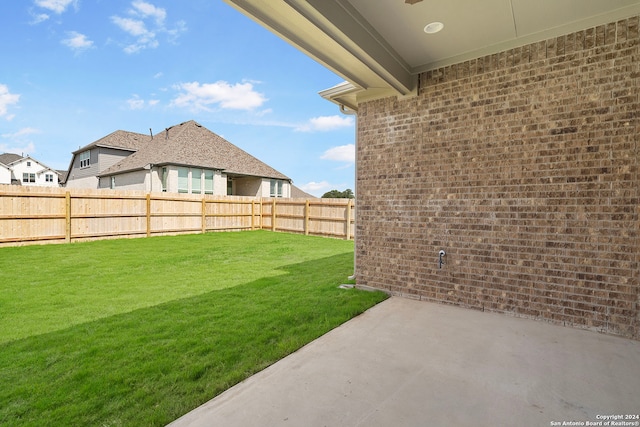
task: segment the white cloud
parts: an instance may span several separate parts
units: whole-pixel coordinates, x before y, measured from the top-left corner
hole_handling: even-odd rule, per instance
[[[321,157],[321,159],[343,162],[351,163],[355,163],[355,144],[348,144],[346,145],[333,147],[326,151]]]
[[[77,0],[35,0],[35,4],[40,7],[46,9],[50,10],[58,14],[62,13],[71,5],[77,6]]]
[[[16,146],[17,145],[0,144],[0,152],[6,153],[10,153],[22,155],[30,154],[35,152],[35,145],[31,142],[24,145],[20,145]]]
[[[14,115],[8,115],[8,107],[11,105],[17,104],[20,98],[20,94],[13,94],[9,92],[9,88],[4,84],[0,84],[0,117],[4,117],[8,120],[13,119]]]
[[[134,94],[131,98],[126,101],[127,105],[130,110],[139,110],[143,109],[147,105],[151,107],[156,105],[161,101],[153,99],[146,101],[138,96],[139,95]]]
[[[300,189],[317,197],[320,197],[326,193],[326,192],[340,188],[345,188],[346,184],[332,184],[326,181],[316,182],[311,182],[301,185],[297,185]]]
[[[28,127],[26,128],[20,129],[19,131],[12,133],[7,133],[0,135],[2,138],[13,139],[19,139],[26,135],[35,134],[40,133],[40,131],[34,128],[30,128]]]
[[[130,110],[138,110],[143,108],[145,103],[145,101],[141,99],[136,95],[134,95],[134,97],[130,99],[126,100]]]
[[[0,135],[0,137],[9,141],[8,143],[0,143],[0,153],[3,152],[18,154],[23,155],[35,152],[35,145],[29,140],[28,135],[40,133],[40,131],[34,128],[26,127],[12,133],[5,133]]]
[[[140,20],[128,18],[124,18],[117,16],[113,16],[111,19],[113,23],[129,34],[136,37],[148,35],[149,33],[144,22]]]
[[[33,20],[29,23],[32,25],[36,25],[49,19],[50,17],[49,15],[44,13],[36,14],[35,14],[30,11],[30,13],[33,18]]]
[[[185,21],[181,20],[176,23],[175,27],[171,29],[167,29],[166,32],[169,36],[169,40],[171,43],[175,43],[178,38],[180,34],[185,32],[189,29],[188,28]]]
[[[312,194],[316,196],[319,196],[332,189],[332,185],[326,181],[316,182],[312,182],[297,186],[304,191]]]
[[[155,6],[153,4],[142,1],[134,1],[132,4],[135,10],[129,13],[141,16],[154,18],[158,26],[163,26],[166,18],[166,10]]]
[[[130,54],[138,52],[141,50],[149,48],[156,48],[159,44],[155,32],[148,30],[144,21],[136,19],[124,18],[117,16],[113,16],[111,19],[113,23],[117,25],[121,29],[130,35],[136,38],[135,42],[128,45],[123,49],[126,53]]]
[[[89,40],[84,34],[79,33],[75,31],[68,31],[67,34],[68,38],[62,40],[61,43],[78,53],[93,47],[93,41]]]
[[[343,116],[335,115],[333,116],[321,116],[310,119],[309,122],[296,128],[297,131],[305,132],[320,131],[329,131],[354,126],[354,119],[349,116]]]
[[[165,25],[167,14],[166,10],[144,1],[140,0],[132,1],[132,8],[128,10],[129,17],[124,17],[115,15],[111,17],[111,21],[122,30],[131,36],[135,38],[135,42],[126,45],[123,49],[125,53],[132,54],[140,51],[144,49],[157,48],[159,45],[158,34],[166,34],[170,42],[174,42],[181,32],[186,31],[186,25],[183,21],[179,21],[174,29],[167,29]]]
[[[217,105],[222,109],[252,110],[263,105],[267,100],[264,95],[254,90],[253,85],[247,82],[231,84],[225,81],[220,81],[213,83],[205,83],[201,84],[198,82],[182,83],[173,87],[181,91],[171,103],[174,106],[196,110],[210,111],[210,106]]]

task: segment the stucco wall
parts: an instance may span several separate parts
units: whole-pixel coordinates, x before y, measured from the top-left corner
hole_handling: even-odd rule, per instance
[[[263,179],[254,177],[247,177],[243,178],[236,178],[233,183],[234,187],[234,195],[249,196],[254,197],[258,197],[262,196],[262,185]]]
[[[360,104],[358,116],[358,147],[356,263],[359,284],[388,289],[395,294],[478,309],[502,312],[637,338],[640,330],[639,289],[639,213],[638,140],[640,132],[640,55],[637,17],[421,74],[419,96],[402,100],[392,98]],[[439,269],[438,250],[446,250],[445,264]]]
[[[82,178],[70,179],[65,183],[65,187],[70,188],[80,188],[93,189],[98,188],[98,179],[95,175]],[[99,187],[102,188],[109,188],[108,184],[106,187]]]
[[[115,189],[124,190],[151,191],[149,189],[149,170],[139,170],[126,173],[115,175]],[[97,188],[107,189],[111,188],[111,176],[106,177],[101,177],[99,181],[99,187]],[[158,184],[158,192],[161,185]]]

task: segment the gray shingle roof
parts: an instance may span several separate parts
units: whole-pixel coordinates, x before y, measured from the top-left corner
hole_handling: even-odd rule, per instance
[[[140,148],[147,142],[151,140],[151,136],[138,133],[118,130],[73,152],[74,155],[94,147],[106,147],[115,148],[133,151],[136,151]]]
[[[137,151],[101,173],[101,177],[141,169],[150,164],[157,165],[169,164],[222,170],[229,174],[234,174],[290,180],[287,176],[279,172],[196,122],[192,120],[174,126],[156,135],[151,139],[148,135]]]
[[[296,185],[291,185],[291,198],[317,198],[317,197],[310,194],[295,186]]]
[[[23,158],[22,156],[16,154],[10,153],[2,153],[4,154],[0,154],[0,163],[7,165],[16,161]]]

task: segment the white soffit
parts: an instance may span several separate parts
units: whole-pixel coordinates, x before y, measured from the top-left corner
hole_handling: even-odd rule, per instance
[[[402,0],[224,0],[351,83],[349,87],[339,85],[322,93],[336,103],[339,96],[353,104],[362,99],[392,94],[409,95],[414,91],[419,73],[569,33],[616,21],[640,14],[640,0],[423,0],[411,5]],[[431,22],[443,22],[444,30],[434,34],[425,34],[424,27]]]
[[[403,0],[376,0],[375,4],[370,0],[334,0],[341,3],[349,3],[372,26],[409,66],[412,74],[456,63],[588,28],[640,14],[640,0],[423,0],[413,5],[405,4]],[[435,21],[444,23],[444,29],[436,34],[426,34],[423,30],[426,25]]]

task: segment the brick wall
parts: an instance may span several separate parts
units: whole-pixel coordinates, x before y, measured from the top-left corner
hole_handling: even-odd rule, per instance
[[[549,321],[638,339],[640,330],[639,255],[639,192],[640,77],[639,18],[625,20],[421,74],[418,97],[400,100],[393,98],[360,103],[358,119],[357,236],[357,268],[359,284],[390,290],[394,294]],[[443,268],[438,268],[438,250],[447,251]]]

